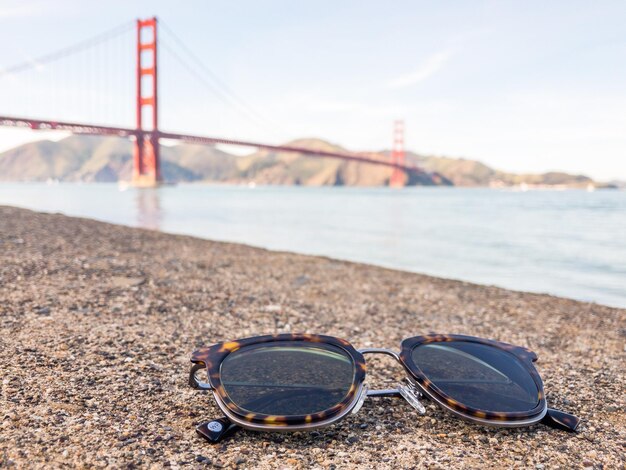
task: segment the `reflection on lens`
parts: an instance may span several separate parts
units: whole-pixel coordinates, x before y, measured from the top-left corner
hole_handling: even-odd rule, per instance
[[[230,399],[241,408],[253,413],[273,415],[304,415],[324,411],[339,403],[347,396],[353,382],[355,373],[355,365],[350,355],[342,349],[329,344],[281,341],[277,343],[250,345],[228,355],[221,365],[221,380],[225,390]]]
[[[459,342],[436,342],[419,345],[412,351],[412,360],[433,384],[451,398],[469,407],[485,411],[500,412],[525,412],[534,409],[538,404],[538,386],[518,358],[509,353],[487,345],[461,341]]]

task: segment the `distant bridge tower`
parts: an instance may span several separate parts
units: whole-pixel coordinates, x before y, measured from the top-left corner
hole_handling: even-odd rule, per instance
[[[396,165],[404,166],[405,162],[404,139],[404,121],[400,120],[394,121],[393,140],[393,144],[391,158],[392,163]],[[405,172],[397,166],[393,167],[391,178],[390,177],[389,186],[394,187],[402,187],[405,185],[406,177]]]
[[[137,66],[136,77],[137,85],[136,108],[136,139],[134,143],[133,154],[134,169],[133,174],[133,184],[142,187],[156,186],[161,180],[158,121],[157,66],[157,19],[155,17],[145,20],[137,20]],[[148,129],[144,128],[144,117],[153,124]],[[144,115],[144,110],[149,110],[149,114]]]

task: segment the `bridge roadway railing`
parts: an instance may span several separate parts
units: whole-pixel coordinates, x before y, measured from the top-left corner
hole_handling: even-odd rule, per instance
[[[417,173],[424,173],[421,169],[413,165],[402,165],[379,158],[375,154],[367,153],[353,153],[311,149],[303,147],[284,145],[275,145],[249,141],[228,139],[216,137],[198,136],[165,132],[157,130],[157,137],[182,141],[188,143],[211,145],[221,144],[253,147],[261,149],[299,153],[315,157],[339,158],[345,160],[397,168],[406,172]],[[8,116],[0,116],[0,126],[10,127],[27,128],[34,130],[55,130],[80,134],[136,138],[139,134],[148,135],[155,131],[144,131],[128,128],[93,125],[89,124],[46,120]]]

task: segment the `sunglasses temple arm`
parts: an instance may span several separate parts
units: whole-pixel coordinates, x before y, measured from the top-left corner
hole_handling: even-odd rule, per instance
[[[232,422],[225,416],[223,417],[202,423],[196,427],[196,432],[207,440],[212,443],[217,443],[223,440],[224,438],[241,428]],[[197,371],[206,370],[206,366],[202,363],[195,363],[190,370],[189,380],[189,384],[192,388],[205,391],[213,389],[208,382],[200,382],[196,376]]]
[[[399,384],[397,389],[371,390],[367,390],[367,397],[395,397],[402,398],[416,410],[421,414],[426,414],[426,409],[420,400],[426,397],[410,382],[408,382],[407,385]]]
[[[241,427],[236,424],[231,422],[226,416],[200,424],[196,429],[197,433],[212,443],[218,443],[241,428]],[[367,395],[369,397],[397,397],[402,398],[401,392],[397,389],[388,389],[384,390],[368,390]]]
[[[547,413],[541,421],[543,424],[553,428],[572,432],[576,431],[581,420],[577,417],[559,410],[548,408]]]
[[[231,422],[227,417],[223,416],[221,418],[202,423],[196,427],[196,432],[207,440],[212,443],[218,443],[241,428],[236,424]]]

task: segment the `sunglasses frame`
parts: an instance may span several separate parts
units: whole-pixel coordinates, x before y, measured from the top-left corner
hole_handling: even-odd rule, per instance
[[[198,349],[191,356],[192,367],[189,378],[189,385],[193,388],[212,391],[219,407],[228,419],[241,427],[254,430],[275,431],[310,430],[327,426],[340,420],[350,413],[356,413],[367,396],[378,397],[404,396],[399,389],[381,390],[368,390],[364,383],[366,375],[366,363],[363,354],[383,354],[393,356],[407,372],[409,384],[418,398],[429,398],[446,410],[465,420],[484,425],[503,427],[520,427],[542,422],[556,428],[572,431],[576,429],[580,420],[572,415],[548,408],[541,378],[533,364],[538,355],[526,348],[488,339],[462,335],[452,335],[432,334],[408,338],[402,341],[400,354],[385,348],[366,348],[357,350],[346,340],[330,336],[307,334],[275,334],[241,339]],[[228,355],[246,346],[287,341],[292,342],[321,343],[340,348],[350,356],[354,364],[353,382],[346,396],[341,402],[326,410],[316,413],[304,415],[271,415],[252,413],[240,407],[230,399],[221,381],[220,370],[221,364]],[[538,392],[538,403],[534,409],[524,412],[496,412],[469,407],[447,395],[431,382],[412,359],[412,352],[418,346],[435,342],[468,342],[482,344],[510,354],[522,365],[535,382]],[[195,373],[203,369],[207,372],[208,382],[199,382]]]
[[[402,341],[399,361],[416,382],[418,386],[426,395],[445,409],[466,420],[482,424],[509,427],[527,426],[541,421],[546,414],[548,409],[541,377],[533,364],[537,359],[537,355],[527,348],[493,340],[463,335],[451,335],[433,334],[408,338]],[[492,347],[505,352],[514,356],[530,375],[537,386],[538,394],[538,403],[534,409],[523,412],[495,412],[473,408],[463,404],[449,396],[429,380],[412,358],[412,352],[417,346],[434,342],[466,342],[480,344]]]
[[[341,419],[353,410],[359,401],[364,398],[365,389],[364,384],[366,369],[364,356],[345,340],[329,336],[305,334],[281,334],[255,337],[217,344],[207,348],[202,348],[192,353],[191,362],[205,367],[209,378],[209,384],[198,384],[193,368],[190,377],[190,383],[192,387],[212,390],[219,407],[228,418],[242,427],[255,430],[279,430],[284,427],[290,430],[309,430],[329,425]],[[271,415],[252,413],[240,407],[230,399],[221,381],[220,370],[221,363],[230,354],[246,346],[268,343],[276,343],[286,341],[328,344],[340,348],[350,356],[354,364],[355,371],[352,384],[346,396],[342,401],[331,408],[317,413],[302,415]]]

